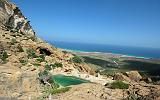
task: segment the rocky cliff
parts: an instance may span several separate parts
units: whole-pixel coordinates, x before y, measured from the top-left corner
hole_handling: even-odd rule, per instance
[[[0,24],[1,27],[5,27],[11,30],[26,33],[24,34],[35,35],[35,33],[26,17],[24,16],[20,10],[15,4],[11,3],[7,0],[0,0]]]

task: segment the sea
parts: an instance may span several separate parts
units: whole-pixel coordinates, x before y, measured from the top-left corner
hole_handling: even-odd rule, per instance
[[[46,41],[53,45],[59,48],[65,49],[68,50],[70,50],[84,52],[99,52],[106,53],[121,54],[121,55],[134,57],[150,59],[160,59],[160,48],[154,48],[138,47],[124,46],[114,45],[100,44],[96,44],[80,43],[73,43],[69,42],[53,41]]]

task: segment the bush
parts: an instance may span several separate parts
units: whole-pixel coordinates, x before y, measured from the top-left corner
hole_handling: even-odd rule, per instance
[[[60,93],[64,93],[70,90],[71,87],[67,87],[59,88],[50,88],[48,87],[44,89],[44,93],[48,95],[51,94],[51,95]]]
[[[56,62],[53,66],[54,67],[62,67],[63,66],[62,63],[60,63]]]
[[[28,58],[36,58],[37,56],[34,50],[33,49],[29,49],[27,50]]]
[[[35,59],[39,62],[44,62],[45,60],[45,56],[43,54],[37,57],[39,58]]]
[[[17,47],[19,52],[24,52],[24,51],[21,45],[17,45],[19,46]]]
[[[20,60],[20,62],[22,65],[26,65],[27,64],[27,60]]]
[[[61,51],[65,54],[69,53],[66,51],[65,51]]]
[[[53,69],[52,68],[51,65],[47,64],[45,66],[45,70],[49,71]]]
[[[44,82],[48,81],[48,77],[49,78],[51,78],[49,72],[46,70],[43,71],[38,73],[39,78],[38,76],[40,82],[44,84],[45,86],[46,83]],[[51,79],[49,79],[49,80],[50,80]]]
[[[49,74],[50,73],[46,70],[45,70],[42,72],[38,73],[38,75],[40,78],[44,76],[48,76]]]
[[[39,73],[38,72],[39,79],[41,83],[46,84],[45,82],[47,82],[51,84],[51,85],[50,89],[51,87],[55,89],[56,89],[60,87],[59,84],[57,84],[54,80],[52,75],[46,70],[43,71]]]
[[[119,60],[119,58],[109,58],[110,60],[118,62]]]
[[[1,58],[4,63],[8,57],[7,51],[6,53],[5,51],[1,53],[3,54],[0,55],[0,60]]]
[[[11,39],[11,43],[13,46],[16,42],[17,43],[16,39],[14,38]]]
[[[71,62],[78,63],[82,63],[83,61],[83,59],[82,58],[78,56],[75,56],[69,60],[73,61]]]
[[[47,99],[50,94],[51,94],[51,95],[60,93],[64,93],[70,90],[71,87],[55,88],[54,89],[49,87],[45,87],[42,95],[41,96],[40,98],[39,96],[39,100],[46,100],[46,97]]]
[[[57,63],[57,62],[53,64],[47,64],[45,65],[45,69],[49,71],[53,69],[51,68],[63,67],[62,63]]]
[[[116,81],[112,83],[111,86],[112,89],[128,89],[129,88],[129,84],[127,84],[121,81]]]
[[[37,67],[41,66],[41,64],[36,63],[32,64]]]
[[[36,39],[36,37],[34,36],[30,37],[29,38],[33,41],[37,40]]]
[[[53,89],[49,92],[52,94],[64,93],[70,90],[71,87],[65,87],[63,88]]]
[[[57,84],[53,78],[53,76],[51,77],[50,78],[48,81],[52,86],[55,90],[56,89],[60,87],[60,85],[58,83]]]
[[[119,73],[119,70],[113,69],[106,69],[100,72],[101,75],[112,76],[113,77],[118,71]]]

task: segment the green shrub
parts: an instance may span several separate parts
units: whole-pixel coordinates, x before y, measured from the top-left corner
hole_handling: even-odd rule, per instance
[[[21,45],[17,45],[19,46],[17,47],[19,52],[24,52],[24,51]]]
[[[48,78],[52,78],[50,77],[51,76],[50,73],[47,70],[45,70],[38,73],[38,78],[41,84],[42,83],[42,84],[46,84],[45,82],[48,81]],[[50,79],[49,79],[50,80]]]
[[[38,75],[41,79],[41,77],[49,75],[49,72],[46,70],[43,71],[38,73]]]
[[[53,66],[54,67],[63,67],[62,63],[60,63],[56,62]]]
[[[57,62],[53,64],[47,64],[45,65],[45,69],[49,71],[53,69],[51,68],[55,69],[53,68],[63,67],[62,63],[59,63]]]
[[[53,89],[50,91],[52,95],[53,94],[64,93],[70,90],[71,87],[65,87],[63,88]]]
[[[51,84],[52,88],[56,89],[60,87],[59,84],[56,83],[53,78],[51,74],[46,70],[43,71],[39,73],[38,72],[39,79],[41,83],[45,84],[44,80]],[[51,87],[50,86],[50,88],[51,88]]]
[[[65,51],[61,51],[65,54],[69,53],[66,51]]]
[[[36,63],[32,64],[37,67],[41,66],[41,64]]]
[[[111,86],[112,89],[128,89],[129,88],[129,84],[127,84],[121,81],[116,81],[112,83]]]
[[[45,66],[45,70],[49,71],[53,69],[52,68],[51,65],[47,64]]]
[[[50,88],[48,87],[44,89],[44,93],[50,95],[48,94],[53,94],[51,95],[55,94],[64,93],[70,90],[71,87],[67,87],[59,88]]]
[[[30,37],[29,38],[33,41],[37,40],[36,39],[36,37],[34,36]]]
[[[109,58],[110,60],[118,62],[119,60],[119,58]]]
[[[71,62],[78,63],[82,63],[83,61],[83,59],[82,58],[78,56],[75,56],[69,60],[73,61]]]
[[[34,50],[33,49],[29,49],[27,50],[28,58],[36,58],[37,56]]]
[[[55,88],[51,88],[47,86],[44,86],[43,94],[41,96],[38,100],[46,100],[50,94],[53,95],[54,94],[63,93],[69,91],[71,87]]]
[[[41,62],[45,61],[45,60],[39,57],[35,59],[37,60],[35,61]]]
[[[26,60],[20,60],[20,62],[22,65],[26,65],[28,61]]]
[[[8,55],[6,51],[2,52],[2,54],[0,56],[0,60],[1,58],[4,63],[8,57]]]
[[[57,84],[53,78],[53,75],[48,81],[52,86],[54,89],[61,87],[60,86],[58,83]]]
[[[39,62],[44,62],[45,60],[45,56],[43,54],[37,57],[39,58],[35,59]]]
[[[102,75],[110,76],[114,76],[118,71],[115,69],[106,69],[102,71],[99,73]]]
[[[16,39],[14,38],[11,39],[11,43],[13,46],[16,42],[17,43]]]

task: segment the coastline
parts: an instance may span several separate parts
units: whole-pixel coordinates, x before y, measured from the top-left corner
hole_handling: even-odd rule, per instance
[[[150,60],[148,59],[153,59],[155,58],[147,57],[138,56],[130,55],[120,54],[116,53],[104,52],[98,52],[94,51],[96,52],[91,52],[78,50],[74,50],[68,49],[60,48],[61,50],[70,52],[75,53],[73,52],[78,53],[83,53],[90,54],[90,53],[94,54],[98,54],[111,55],[120,57],[124,58],[122,57],[127,58],[132,58],[143,59]]]
[[[127,55],[112,53],[94,52],[89,52],[77,50],[63,49],[61,49],[61,50],[70,52],[79,56],[85,57],[83,58],[89,63],[87,64],[91,64],[92,68],[99,69],[105,69],[104,72],[106,73],[110,73],[126,71],[132,71],[134,70],[139,72],[144,75],[146,75],[150,77],[155,81],[159,80],[160,79],[159,77],[157,78],[160,74],[158,73],[160,70],[160,59],[152,58],[140,57]],[[111,70],[112,68],[117,70],[118,71],[113,71]],[[105,72],[106,68],[109,72]],[[116,66],[118,63],[118,67]]]
[[[50,41],[51,44],[56,46],[58,48],[64,49],[64,50],[72,52],[76,52],[91,53],[104,53],[102,54],[108,53],[106,54],[121,55],[123,57],[135,58],[144,59],[149,59],[154,60],[159,59],[160,61],[160,49],[154,48],[137,47],[122,46],[110,45],[93,44],[77,43],[62,42],[58,42]]]

